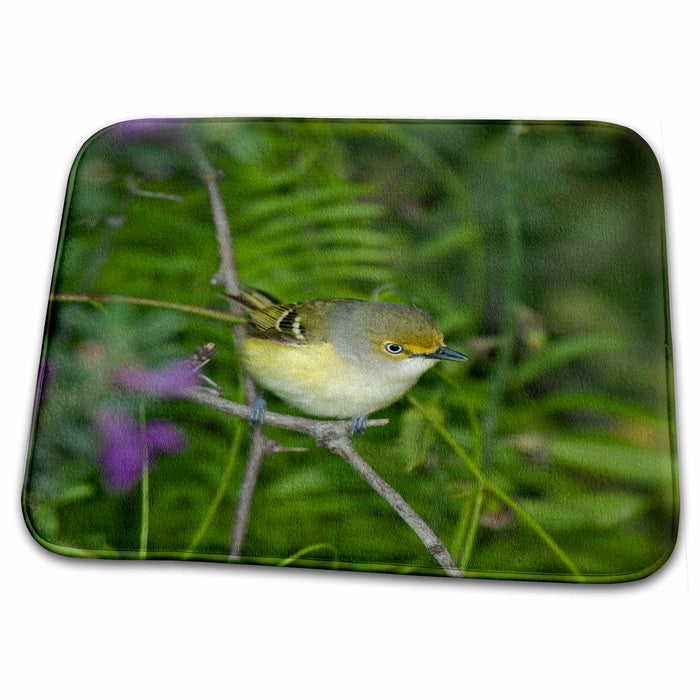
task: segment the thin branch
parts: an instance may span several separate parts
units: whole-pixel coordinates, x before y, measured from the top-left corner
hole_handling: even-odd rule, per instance
[[[246,324],[246,319],[242,316],[237,316],[215,310],[174,302],[136,297],[116,295],[97,295],[56,293],[50,296],[51,301],[81,303],[99,305],[105,303],[123,303],[179,311],[231,324]]]
[[[190,137],[189,144],[195,163],[207,192],[215,230],[219,253],[219,267],[211,282],[215,285],[222,285],[229,298],[231,315],[243,315],[244,308],[230,296],[240,296],[241,288],[236,269],[231,231],[224,202],[217,183],[220,175],[211,165],[201,147],[194,137]],[[274,454],[277,450],[277,446],[265,436],[261,428],[251,431],[249,452],[242,483],[245,488],[240,489],[233,523],[229,551],[233,559],[239,557],[245,535],[254,491],[261,463],[265,454]],[[257,397],[257,390],[252,380],[244,371],[239,362],[240,379],[246,404],[252,406]],[[247,336],[247,331],[244,325],[233,326],[234,340],[239,358]]]
[[[129,192],[134,195],[149,198],[162,199],[180,203],[184,201],[183,197],[177,194],[146,190],[139,187],[137,180],[131,175],[127,175],[126,180],[126,187]]]
[[[351,445],[346,434],[344,438],[340,437],[324,443],[329,450],[340,456],[354,468],[358,473],[397,513],[416,534],[420,539],[428,551],[440,565],[448,576],[462,578],[462,574],[443,543],[432,530],[397,492],[373,470],[373,469]]]
[[[309,435],[314,438],[319,445],[323,445],[326,440],[343,435],[347,438],[352,421],[320,420],[266,411],[261,422],[267,425]],[[253,410],[250,406],[224,399],[205,387],[199,387],[185,393],[184,397],[198,404],[238,418],[249,420]],[[369,419],[366,424],[368,428],[385,426],[389,423],[389,419]]]
[[[250,446],[243,478],[239,489],[237,505],[231,531],[229,549],[229,560],[240,560],[243,543],[247,529],[253,495],[264,453],[264,437],[262,433],[262,426],[259,422],[251,428]]]
[[[213,285],[223,286],[226,294],[236,296],[240,295],[241,289],[235,266],[235,259],[232,243],[232,237],[224,202],[217,184],[219,173],[212,167],[198,143],[192,138],[189,145],[199,172],[207,192],[215,230],[220,262],[218,270],[211,281]],[[254,384],[250,378],[243,375],[244,392],[246,403],[251,404],[255,401],[257,394]],[[243,325],[234,327],[233,332],[237,350],[239,354],[247,337],[246,327]],[[244,310],[240,304],[233,299],[229,298],[230,311],[232,316],[239,316],[244,315]]]
[[[349,435],[352,421],[318,420],[275,413],[267,411],[262,419],[265,424],[309,435],[314,438],[317,444],[338,455],[354,468],[358,473],[396,512],[421,540],[428,551],[449,576],[457,577],[463,576],[443,543],[431,529],[399,494],[385,481],[374,470],[351,445]],[[251,407],[224,399],[203,388],[197,388],[187,393],[186,398],[200,405],[243,419],[249,419],[252,412]],[[374,419],[367,421],[367,428],[383,426],[388,423],[388,419]]]

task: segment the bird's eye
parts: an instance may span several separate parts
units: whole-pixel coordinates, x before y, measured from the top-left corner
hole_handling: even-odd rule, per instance
[[[400,344],[394,343],[386,343],[384,347],[390,354],[398,354],[403,352],[404,348]]]

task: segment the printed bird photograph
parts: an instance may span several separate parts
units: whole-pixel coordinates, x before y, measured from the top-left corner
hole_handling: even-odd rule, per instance
[[[445,346],[443,336],[428,314],[414,306],[385,302],[348,299],[317,299],[294,304],[285,304],[256,290],[246,290],[237,300],[248,309],[253,333],[245,342],[242,351],[243,366],[259,387],[269,390],[289,404],[309,415],[353,419],[352,433],[363,432],[368,415],[397,401],[417,382],[421,375],[440,360],[467,361],[467,357]]]
[[[166,559],[447,577],[592,582],[628,581],[652,574],[670,557],[677,533],[678,499],[662,185],[658,163],[649,146],[630,129],[601,122],[260,119],[144,119],[114,124],[91,137],[76,156],[69,179],[40,364],[22,500],[26,525],[40,544],[59,555],[95,558]]]

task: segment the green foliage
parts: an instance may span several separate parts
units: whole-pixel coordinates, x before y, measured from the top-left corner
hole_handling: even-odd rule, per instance
[[[210,206],[186,144],[196,138],[221,177],[218,184],[227,208],[240,280],[285,300],[327,297],[381,298],[418,304],[436,319],[450,345],[472,356],[471,363],[435,368],[425,375],[411,397],[381,412],[391,423],[354,440],[359,451],[418,512],[470,573],[522,577],[572,577],[577,570],[597,581],[645,574],[662,561],[672,548],[677,510],[665,356],[667,324],[663,284],[662,204],[657,166],[634,135],[605,126],[408,123],[246,120],[117,125],[91,141],[77,163],[54,291],[73,294],[114,294],[165,300],[225,311],[228,303],[209,283],[219,264]],[[176,399],[139,398],[114,388],[114,371],[134,363],[153,369],[210,341],[218,346],[206,372],[234,400],[240,396],[238,361],[228,324],[175,311],[116,304],[86,305],[55,303],[51,306],[41,405],[37,413],[25,495],[26,512],[34,529],[50,546],[94,556],[139,555],[143,499],[139,486],[123,496],[106,490],[99,466],[95,414],[105,404],[131,415],[171,421],[188,434],[187,450],[158,458],[148,482],[148,555],[224,559],[248,442],[244,423]],[[285,445],[310,447],[309,453],[282,453],[262,463],[243,555],[272,563],[397,571],[435,571],[435,563],[409,528],[344,462],[299,435],[269,429],[269,435]],[[476,337],[494,339],[491,352],[479,350]],[[271,409],[290,411],[270,395]]]

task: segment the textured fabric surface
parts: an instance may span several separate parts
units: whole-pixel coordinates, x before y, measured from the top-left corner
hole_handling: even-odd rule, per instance
[[[589,582],[625,581],[649,575],[666,561],[675,544],[679,505],[662,184],[657,159],[637,133],[609,123],[249,119],[143,120],[114,125],[93,136],[80,150],[70,175],[46,324],[23,495],[24,517],[34,537],[51,552],[80,557],[198,559],[382,572]],[[342,396],[352,397],[353,405],[377,405],[393,371],[447,346],[470,360],[436,354],[406,394],[367,417],[330,425],[285,403],[270,390],[254,408],[264,427],[248,425],[256,394],[239,361],[244,337],[256,331],[235,296],[248,286],[260,302],[291,304],[316,299],[383,301],[418,308],[430,317],[428,339],[406,321],[345,314],[355,325],[327,334],[325,317],[299,313],[266,331],[265,343],[294,334],[295,341],[259,354],[281,396],[310,391],[296,406],[319,406],[333,390],[325,377],[346,377]],[[348,362],[347,371],[329,371],[333,362]]]

